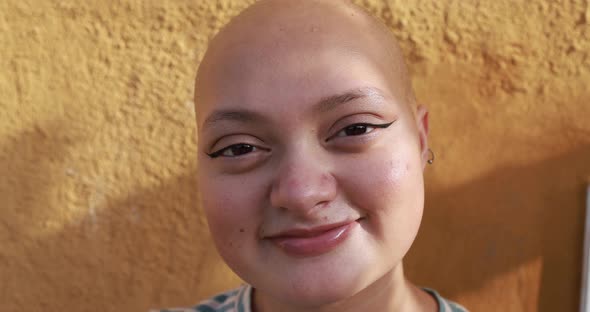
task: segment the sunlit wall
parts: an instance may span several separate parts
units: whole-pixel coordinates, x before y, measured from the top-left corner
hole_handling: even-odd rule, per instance
[[[191,305],[207,296],[240,283],[221,262],[208,238],[206,223],[197,203],[195,126],[192,96],[194,74],[209,39],[227,20],[253,1],[194,0],[162,1],[7,1],[0,1],[0,311],[143,311],[155,307]],[[586,1],[505,0],[487,1],[440,1],[364,0],[358,2],[383,20],[400,40],[408,60],[419,100],[430,107],[432,149],[436,152],[436,163],[427,168],[427,201],[423,227],[405,263],[408,275],[419,284],[430,287],[476,311],[575,311],[578,306],[581,268],[585,184],[590,182],[590,4]]]

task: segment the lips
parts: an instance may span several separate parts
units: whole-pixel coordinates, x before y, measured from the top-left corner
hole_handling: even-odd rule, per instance
[[[349,221],[345,222],[321,226],[308,229],[294,229],[282,232],[276,235],[268,237],[268,239],[287,254],[298,257],[307,257],[319,255],[331,251],[342,243],[347,239],[354,228],[359,223],[356,221]]]

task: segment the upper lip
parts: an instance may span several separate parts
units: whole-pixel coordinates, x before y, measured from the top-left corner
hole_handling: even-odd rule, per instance
[[[316,226],[308,228],[296,228],[290,229],[283,231],[278,232],[278,233],[267,236],[266,238],[276,238],[299,237],[312,237],[328,231],[351,223],[356,220],[349,220],[340,222]]]

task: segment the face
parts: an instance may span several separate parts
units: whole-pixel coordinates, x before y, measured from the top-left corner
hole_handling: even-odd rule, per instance
[[[364,289],[395,268],[409,249],[419,228],[423,206],[423,172],[426,146],[427,114],[423,108],[416,115],[394,90],[388,77],[372,59],[341,49],[291,49],[262,58],[256,53],[247,53],[240,58],[227,58],[208,73],[203,93],[197,104],[199,131],[199,181],[202,203],[218,251],[235,272],[259,291],[279,300],[300,305],[319,305],[343,299]]]

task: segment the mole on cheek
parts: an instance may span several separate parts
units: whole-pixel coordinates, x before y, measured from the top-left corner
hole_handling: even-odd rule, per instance
[[[240,233],[244,233],[246,231],[242,228],[240,228],[239,231]]]

